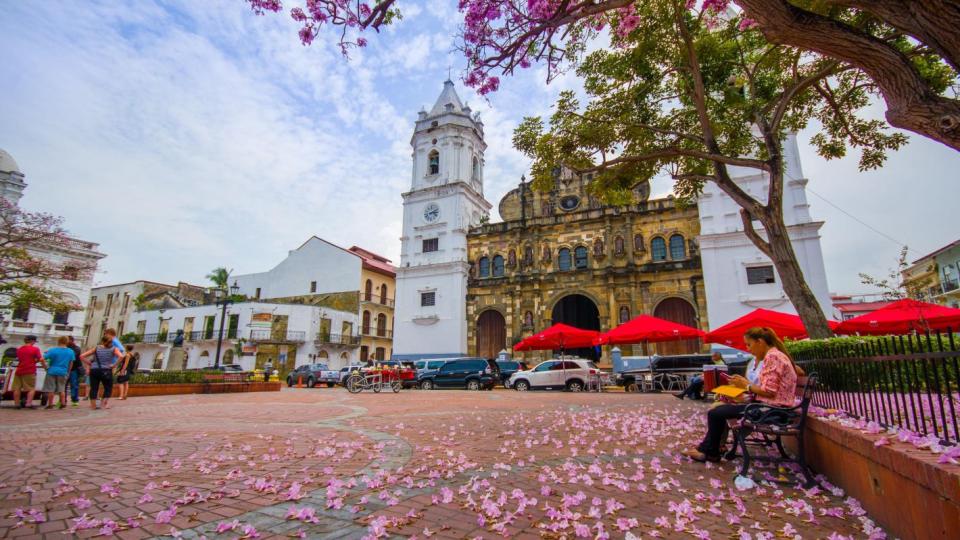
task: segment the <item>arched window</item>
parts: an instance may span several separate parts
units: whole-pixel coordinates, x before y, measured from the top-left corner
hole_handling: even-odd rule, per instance
[[[388,294],[388,288],[386,284],[382,284],[380,288],[380,303],[383,304],[387,304]]]
[[[372,288],[373,286],[372,281],[368,279],[365,284],[365,289],[364,300],[367,301],[371,301],[372,297]]]
[[[369,335],[370,331],[371,315],[370,311],[364,310],[362,318],[362,334]]]
[[[622,324],[628,322],[630,319],[630,312],[629,307],[625,306],[621,306],[619,312],[619,323]]]
[[[345,352],[344,352],[340,354],[340,359],[345,363],[349,361],[349,353]]]
[[[653,261],[662,261],[666,260],[667,255],[666,248],[666,243],[663,238],[659,237],[655,237],[650,242],[652,254]]]
[[[323,350],[321,350],[317,357],[319,359],[325,359],[323,360],[329,359],[329,355],[327,351]]]
[[[493,277],[500,277],[504,276],[504,259],[501,255],[496,255],[493,259]]]
[[[624,240],[622,236],[617,236],[615,239],[615,251],[614,249],[616,255],[624,255],[625,249]]]
[[[558,269],[561,271],[569,271],[571,268],[571,254],[569,248],[563,248],[558,251]]]
[[[644,243],[642,234],[636,234],[634,237],[634,249],[638,252],[642,252],[646,250]]]
[[[482,278],[490,276],[490,261],[488,257],[482,257],[479,261],[478,265],[479,269],[478,275]]]
[[[588,266],[588,251],[586,247],[582,246],[575,247],[574,256],[575,269],[586,269]]]
[[[683,236],[679,234],[672,235],[669,240],[670,254],[671,259],[676,260],[681,260],[686,258],[685,241]]]
[[[386,315],[381,313],[377,315],[377,336],[382,337],[386,337],[386,330],[387,320]]]
[[[439,174],[439,169],[440,165],[439,160],[439,152],[436,150],[432,150],[428,156],[428,175],[434,175]]]

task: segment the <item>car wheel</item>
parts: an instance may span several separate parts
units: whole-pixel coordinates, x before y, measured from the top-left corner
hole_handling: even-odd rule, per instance
[[[514,383],[514,389],[517,391],[524,392],[528,390],[529,390],[530,386],[528,382],[524,380],[520,380]]]
[[[626,384],[624,387],[624,391],[628,393],[633,393],[638,392],[639,389],[637,384],[634,382],[633,382]]]
[[[474,380],[467,381],[467,385],[466,386],[467,390],[476,391],[480,390],[480,385],[479,381],[474,379]]]
[[[293,383],[292,379],[288,377],[287,379],[287,383],[288,387],[293,387]]]
[[[420,383],[420,388],[423,390],[431,390],[435,387],[434,386],[433,382],[429,380],[425,380]]]
[[[335,385],[336,384],[332,382],[328,382],[327,385],[328,388],[333,388]]]
[[[315,386],[315,382],[313,378],[308,378],[307,381],[307,387],[310,388],[314,388]]]
[[[567,387],[568,391],[575,392],[581,392],[583,389],[583,383],[574,379],[573,381],[568,382]]]

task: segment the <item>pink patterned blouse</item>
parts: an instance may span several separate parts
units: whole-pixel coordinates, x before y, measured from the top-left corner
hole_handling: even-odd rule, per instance
[[[757,400],[771,405],[789,407],[794,405],[797,380],[797,374],[790,359],[782,352],[775,348],[771,348],[765,356],[759,377],[759,387],[765,391],[775,393],[772,398],[757,396]]]

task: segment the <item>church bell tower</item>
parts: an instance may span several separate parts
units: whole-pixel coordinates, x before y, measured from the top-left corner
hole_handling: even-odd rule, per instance
[[[491,205],[483,198],[483,165],[486,146],[483,136],[483,123],[459,98],[452,81],[447,80],[440,95],[430,111],[419,111],[412,139],[412,174],[410,191],[403,194],[403,234],[401,238],[401,259],[397,274],[397,285],[393,358],[398,359],[439,358],[465,355],[467,348],[466,301],[469,268],[467,253],[467,235],[469,228],[488,216]]]

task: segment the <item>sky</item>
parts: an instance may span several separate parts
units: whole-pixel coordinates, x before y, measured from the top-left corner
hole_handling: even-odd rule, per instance
[[[356,245],[399,260],[403,192],[410,188],[410,141],[418,109],[432,106],[451,67],[456,81],[466,63],[454,49],[458,17],[455,0],[400,1],[404,20],[369,39],[371,45],[344,60],[329,33],[309,47],[302,46],[287,14],[255,17],[242,0],[168,1],[33,1],[5,3],[0,25],[0,146],[16,158],[29,186],[20,206],[62,216],[71,235],[98,243],[105,255],[94,285],[146,280],[206,284],[205,274],[219,265],[243,274],[268,270],[313,234],[345,247]],[[959,153],[916,135],[878,171],[859,173],[856,156],[825,162],[807,143],[816,127],[800,133],[803,169],[810,181],[808,196],[814,218],[823,221],[822,244],[830,290],[843,293],[875,292],[860,283],[859,272],[883,276],[896,265],[900,243],[908,244],[914,259],[957,239]],[[494,205],[527,171],[531,163],[511,146],[512,131],[524,116],[547,115],[560,90],[580,88],[571,73],[547,85],[542,67],[502,80],[500,91],[485,99],[458,83],[457,92],[483,119],[488,147],[485,156],[485,195]],[[670,193],[669,179],[656,179],[652,190],[655,196]],[[868,114],[882,118],[883,107],[875,103]]]

